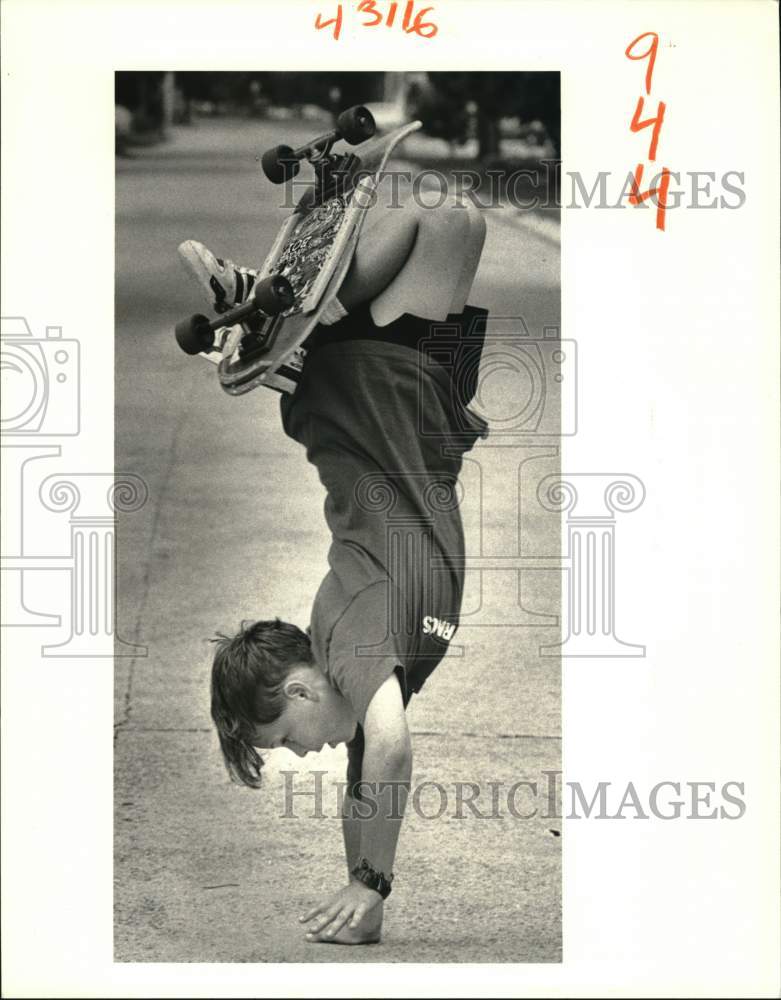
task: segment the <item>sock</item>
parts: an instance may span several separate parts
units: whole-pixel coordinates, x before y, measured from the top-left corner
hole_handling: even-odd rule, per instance
[[[321,325],[332,325],[342,320],[349,314],[336,296],[330,301],[321,314],[319,321]]]

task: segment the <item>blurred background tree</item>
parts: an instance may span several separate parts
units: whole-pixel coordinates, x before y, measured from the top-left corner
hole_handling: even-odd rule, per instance
[[[407,96],[409,113],[422,119],[427,133],[461,145],[471,136],[477,140],[477,158],[483,161],[497,157],[500,153],[501,119],[517,118],[519,125],[539,121],[558,152],[560,148],[560,75],[556,72],[434,72],[425,74],[425,80],[411,83]]]
[[[502,137],[538,123],[558,152],[560,147],[560,78],[558,72],[434,72],[430,73],[338,72],[143,72],[117,72],[115,81],[116,103],[131,111],[135,133],[163,133],[168,123],[191,121],[194,112],[213,115],[232,114],[263,116],[272,109],[318,109],[333,115],[351,105],[361,103],[383,104],[387,108],[395,107],[398,118],[421,117],[426,132],[457,146],[476,139],[478,160],[485,162],[500,158]]]

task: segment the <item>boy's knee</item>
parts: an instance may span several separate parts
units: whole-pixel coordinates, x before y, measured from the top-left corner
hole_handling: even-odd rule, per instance
[[[439,239],[447,241],[461,248],[468,238],[470,230],[470,216],[468,211],[462,203],[452,196],[448,196],[444,201],[428,205],[420,201],[415,203],[415,212],[419,225]]]

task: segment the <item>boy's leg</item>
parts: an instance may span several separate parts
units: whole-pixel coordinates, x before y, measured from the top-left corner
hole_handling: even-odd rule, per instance
[[[468,240],[464,250],[462,270],[451,307],[451,313],[462,313],[468,300],[481,257],[486,235],[486,224],[483,216],[474,203],[471,197],[467,195],[463,199],[469,219],[470,229]]]
[[[339,301],[348,312],[362,302],[371,301],[372,317],[378,326],[387,325],[405,313],[435,320],[444,320],[449,313],[463,311],[479,261],[485,236],[485,221],[467,196],[459,201],[450,197],[438,208],[428,208],[409,200],[400,207],[384,207],[378,204],[371,213],[382,211],[373,227],[362,234],[350,270],[338,293]]]
[[[479,262],[485,237],[485,221],[469,196],[458,199],[450,197],[437,209],[416,204],[410,198],[402,206],[384,207],[381,200],[371,211],[373,226],[362,233],[349,271],[338,293],[339,301],[348,312],[363,302],[371,301],[372,318],[380,326],[387,325],[406,312],[434,320],[444,320],[449,313],[463,311]],[[217,257],[200,242],[189,240],[180,245],[179,254],[188,271],[196,280],[213,308],[219,312],[245,301],[253,286],[258,271]]]

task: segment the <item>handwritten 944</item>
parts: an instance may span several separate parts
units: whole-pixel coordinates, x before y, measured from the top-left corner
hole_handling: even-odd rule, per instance
[[[654,32],[645,32],[633,40],[625,50],[626,57],[633,61],[648,60],[645,77],[645,95],[639,95],[630,126],[630,131],[635,134],[646,128],[651,128],[648,152],[648,161],[652,163],[656,161],[657,147],[666,109],[666,103],[659,100],[655,116],[641,119],[644,109],[645,97],[651,94],[653,76],[659,44],[659,35]],[[658,186],[649,187],[646,191],[639,190],[643,179],[644,165],[642,161],[636,166],[629,198],[630,204],[637,206],[653,196],[657,207],[656,218],[656,228],[665,231],[666,208],[671,175],[668,168],[663,168],[659,177]]]

